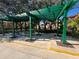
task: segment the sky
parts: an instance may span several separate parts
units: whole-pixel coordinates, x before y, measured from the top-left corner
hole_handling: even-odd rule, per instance
[[[79,14],[79,2],[77,2],[76,5],[74,5],[73,9],[69,10],[68,15],[69,16],[73,16],[77,14],[78,12]]]

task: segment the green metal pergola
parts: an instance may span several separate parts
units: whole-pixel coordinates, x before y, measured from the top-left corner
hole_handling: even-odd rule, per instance
[[[12,21],[12,29],[13,37],[15,37],[15,33],[14,24],[16,22],[23,21],[27,21],[28,17],[29,19],[30,24],[29,27],[29,31],[30,37],[29,35],[31,41],[32,39],[32,18],[41,19],[43,18],[44,20],[53,21],[51,22],[58,20],[59,20],[59,19],[62,15],[64,17],[63,20],[63,29],[61,30],[63,30],[61,42],[64,44],[66,43],[66,39],[67,25],[67,16],[68,10],[72,8],[73,4],[74,6],[78,0],[70,0],[66,2],[63,0],[62,0],[61,4],[49,6],[46,4],[46,8],[40,9],[36,8],[36,10],[28,12],[24,12],[27,14],[23,16],[18,16],[14,15],[16,16],[11,16],[7,15],[7,19],[5,18],[0,20],[2,23],[1,22],[2,26],[2,32],[4,36],[4,28],[3,21]],[[39,20],[34,20],[37,21]]]

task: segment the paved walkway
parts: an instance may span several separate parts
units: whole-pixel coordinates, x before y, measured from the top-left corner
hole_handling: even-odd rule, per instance
[[[71,37],[71,40],[68,36],[67,40],[68,38],[68,43],[71,43],[71,45],[63,46],[60,45],[62,44],[58,45],[57,46],[57,41],[58,41],[61,39],[56,37],[58,39],[53,38],[55,37],[54,34],[45,34],[47,35],[43,34],[41,36],[37,35],[39,36],[34,35],[33,38],[36,38],[37,40],[32,42],[28,42],[26,41],[26,42],[22,40],[26,40],[28,37],[28,34],[27,37],[22,36],[24,37],[17,36],[16,40],[13,41],[12,39],[8,38],[9,34],[6,38],[6,36],[2,37],[1,35],[1,39],[0,37],[1,41],[6,41],[6,40],[10,41],[10,40],[13,42],[8,42],[0,43],[0,59],[76,59],[74,58],[79,59],[78,55],[79,56],[79,41],[78,43],[78,41],[74,41],[74,37],[73,40]],[[71,55],[74,54],[74,53],[78,53],[78,54],[75,54],[77,56]],[[56,52],[54,51],[59,51],[60,48],[60,52]],[[56,48],[57,49],[52,49],[52,48]],[[65,53],[61,53],[64,52],[65,49]],[[71,52],[67,52],[67,51],[71,51]],[[69,53],[70,55],[66,54]],[[49,50],[50,47],[51,50]],[[73,54],[72,52],[73,52],[74,52]]]
[[[23,45],[14,43],[15,42],[9,42],[11,43],[3,42],[5,43],[0,43],[0,59],[79,59],[79,57],[70,55],[62,54],[64,53],[59,53],[52,51],[47,50],[34,47],[28,46]],[[41,46],[42,46],[42,45],[41,44]]]

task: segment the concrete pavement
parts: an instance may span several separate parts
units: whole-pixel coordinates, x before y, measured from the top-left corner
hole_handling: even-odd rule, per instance
[[[76,59],[74,58],[79,59],[79,57],[75,56],[67,55],[62,53],[58,53],[56,52],[43,49],[35,48],[36,47],[25,46],[11,42],[10,43],[6,42],[2,43],[0,43],[0,59]]]

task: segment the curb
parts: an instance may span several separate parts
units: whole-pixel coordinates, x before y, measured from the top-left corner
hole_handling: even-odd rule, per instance
[[[60,49],[56,48],[50,48],[47,50],[49,50],[57,52],[66,54],[74,56],[79,56],[79,53],[77,53],[70,51]]]

